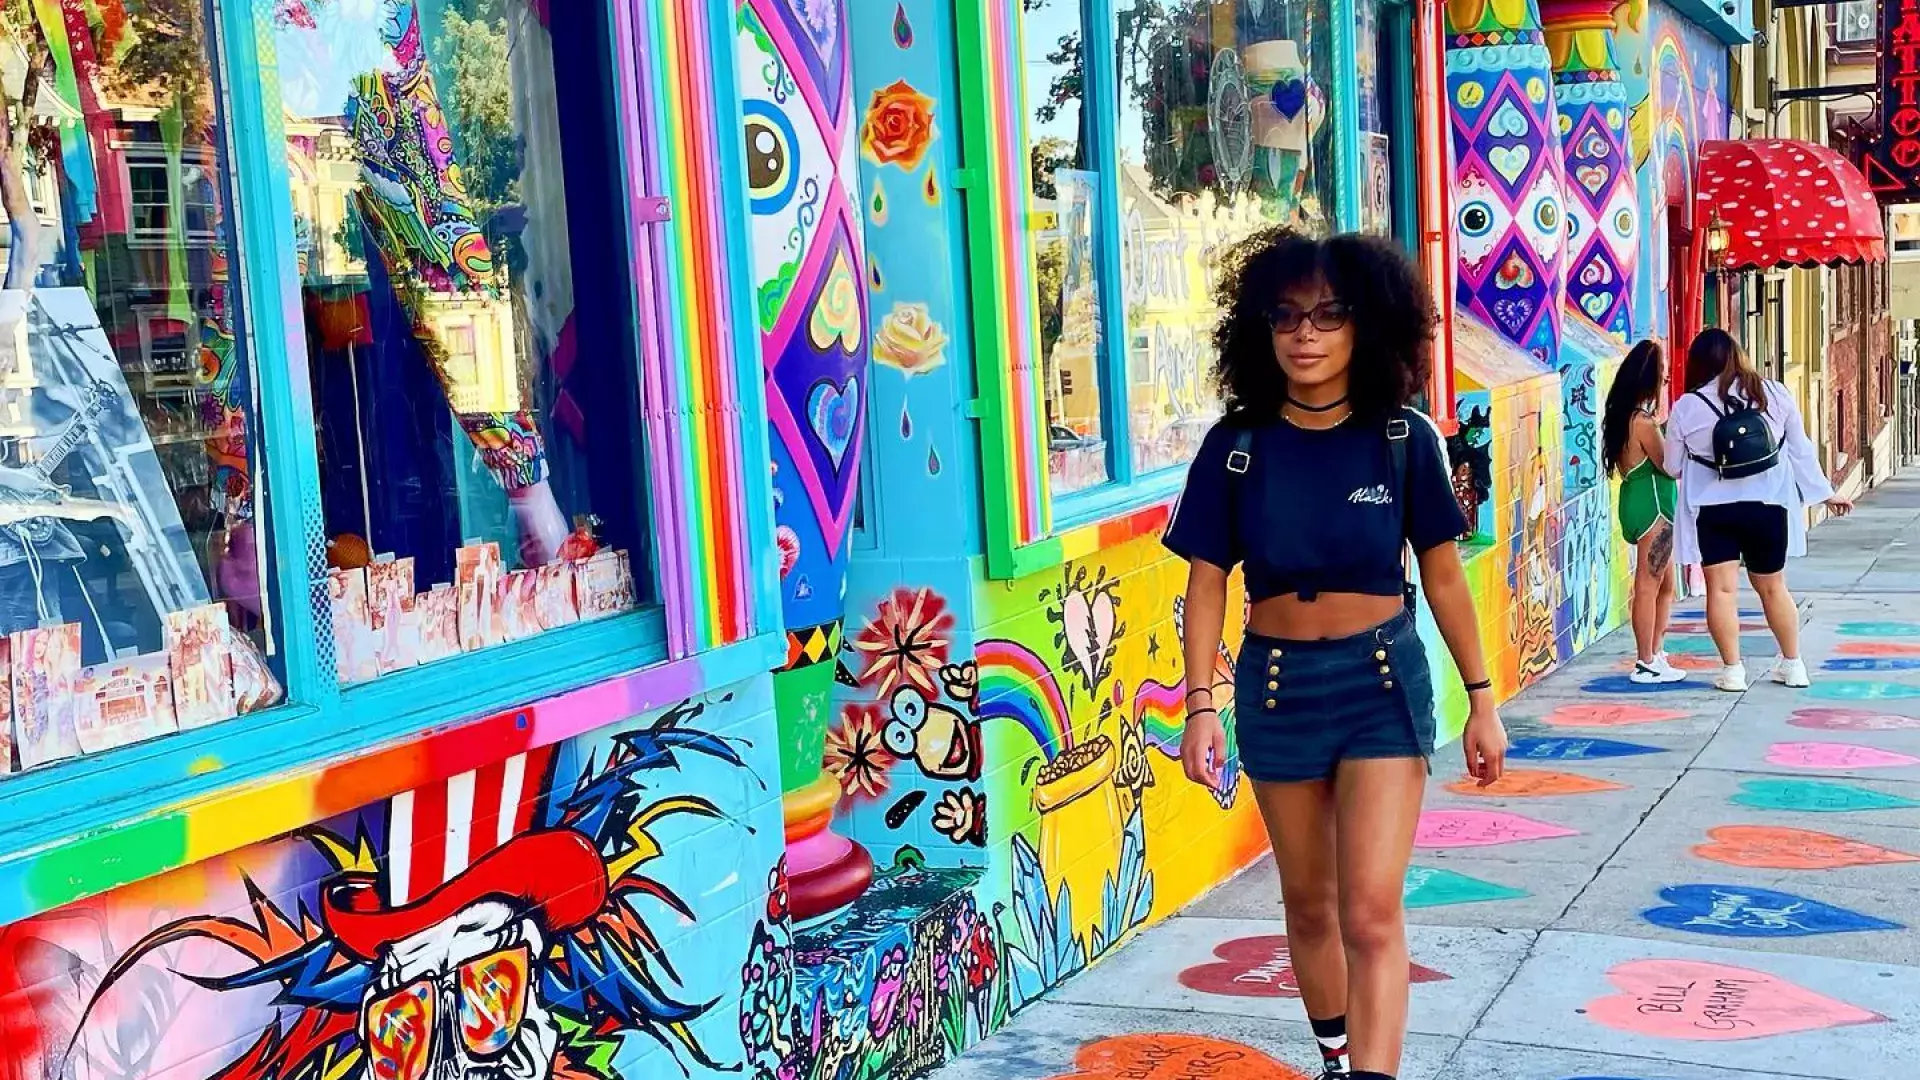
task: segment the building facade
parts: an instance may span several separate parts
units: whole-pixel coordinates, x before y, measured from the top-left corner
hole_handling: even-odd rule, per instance
[[[1235,759],[1211,790],[1181,776],[1183,566],[1158,544],[1189,460],[1220,409],[1209,379],[1218,259],[1238,240],[1274,224],[1395,236],[1424,263],[1447,331],[1426,405],[1447,432],[1466,557],[1497,690],[1507,698],[1624,622],[1629,565],[1598,456],[1598,407],[1621,353],[1639,336],[1684,340],[1718,296],[1702,265],[1694,185],[1700,145],[1729,135],[1730,48],[1752,32],[1745,5],[1563,0],[278,0],[0,2],[7,269],[0,300],[7,721],[0,733],[0,1078],[461,1076],[511,1064],[514,1077],[909,1077],[925,1073],[1264,852],[1265,838]],[[1443,732],[1457,736],[1466,702],[1438,649]],[[1215,701],[1231,699],[1231,654],[1221,653]]]

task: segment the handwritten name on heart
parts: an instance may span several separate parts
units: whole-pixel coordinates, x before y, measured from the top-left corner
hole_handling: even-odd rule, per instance
[[[1726,1041],[1752,1039],[1884,1021],[1885,1017],[1812,991],[1767,972],[1705,962],[1673,959],[1627,961],[1609,970],[1608,978],[1620,993],[1589,1002],[1586,1014],[1604,1026],[1641,1036],[1696,1041]]]
[[[1546,797],[1597,793],[1624,789],[1626,785],[1578,774],[1545,770],[1509,769],[1494,784],[1482,787],[1473,778],[1463,778],[1447,785],[1447,790],[1458,794],[1475,797]]]
[[[1549,725],[1559,727],[1618,727],[1686,719],[1690,714],[1683,711],[1630,704],[1567,704],[1556,708],[1542,719]]]
[[[1577,831],[1511,813],[1493,811],[1440,809],[1421,814],[1416,832],[1416,847],[1432,849],[1489,846],[1578,835]]]
[[[1710,936],[1737,938],[1772,938],[1902,929],[1899,924],[1795,895],[1751,886],[1694,884],[1664,888],[1659,896],[1665,905],[1649,909],[1641,914],[1650,923],[1668,929]]]
[[[1109,1037],[1083,1045],[1076,1053],[1072,1072],[1048,1078],[1052,1080],[1307,1080],[1306,1076],[1256,1049],[1236,1042],[1189,1034],[1157,1033]]]
[[[1264,935],[1225,942],[1213,949],[1218,962],[1183,969],[1178,978],[1182,985],[1194,990],[1215,995],[1254,998],[1296,998],[1301,997],[1286,935]],[[1413,963],[1410,967],[1411,982],[1418,983],[1447,981],[1451,976]]]
[[[1920,729],[1920,718],[1882,712],[1877,710],[1845,708],[1808,708],[1795,710],[1788,723],[1806,729],[1836,731],[1875,731]]]
[[[1709,843],[1694,846],[1692,852],[1699,857],[1729,865],[1752,868],[1800,870],[1819,870],[1920,861],[1920,857],[1871,844],[1817,831],[1775,826],[1727,825],[1708,830]]]
[[[1797,768],[1820,769],[1854,769],[1895,768],[1920,764],[1920,758],[1872,747],[1853,744],[1828,742],[1790,742],[1773,744],[1764,759],[1771,764]]]
[[[1846,812],[1920,807],[1920,801],[1888,794],[1857,786],[1830,782],[1781,779],[1757,779],[1744,782],[1739,793],[1731,798],[1735,804],[1765,809],[1813,812]]]

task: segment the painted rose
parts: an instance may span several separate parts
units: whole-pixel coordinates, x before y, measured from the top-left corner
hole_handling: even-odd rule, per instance
[[[861,141],[864,154],[877,164],[893,164],[909,172],[919,167],[933,138],[933,99],[921,93],[902,79],[874,92],[870,100],[862,128]]]
[[[910,376],[928,372],[942,365],[945,360],[944,349],[950,340],[942,327],[930,317],[927,305],[920,303],[896,303],[880,327],[874,339],[873,356],[876,362],[895,368]]]

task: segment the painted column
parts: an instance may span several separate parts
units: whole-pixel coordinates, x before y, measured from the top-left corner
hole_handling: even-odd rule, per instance
[[[1557,364],[1563,321],[1565,234],[1562,167],[1556,134],[1550,60],[1535,0],[1446,0],[1446,84],[1451,113],[1458,271],[1456,286],[1459,305],[1549,365]]]
[[[1639,251],[1639,212],[1628,153],[1628,102],[1615,51],[1614,10],[1619,0],[1542,0],[1542,12],[1553,69],[1566,183],[1569,247],[1566,302],[1624,342],[1634,337],[1634,283]]]
[[[786,664],[774,676],[791,910],[797,920],[823,915],[859,897],[872,878],[869,853],[828,828],[841,790],[822,764],[841,639],[848,549],[863,444],[868,348],[863,246],[851,200],[857,189],[856,137],[844,0],[744,0],[736,45],[743,106],[746,177],[752,221],[753,267],[771,427],[771,462],[783,615],[789,642]]]

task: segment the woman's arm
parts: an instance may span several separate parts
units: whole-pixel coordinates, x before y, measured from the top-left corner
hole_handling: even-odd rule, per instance
[[[1840,502],[1850,509],[1851,501],[1837,500],[1831,483],[1819,464],[1817,451],[1806,433],[1803,418],[1794,397],[1780,384],[1769,384],[1770,393],[1780,399],[1780,407],[1783,415],[1782,454],[1789,467],[1803,504],[1810,506],[1815,504]],[[1836,505],[1835,512],[1846,512]]]
[[[1218,788],[1226,755],[1225,732],[1212,697],[1216,659],[1221,645],[1228,591],[1228,572],[1204,559],[1191,560],[1183,616],[1184,637],[1183,648],[1187,690],[1186,703],[1187,721],[1182,741],[1181,755],[1184,770],[1189,780]]]
[[[1478,633],[1478,619],[1456,545],[1439,544],[1419,553],[1421,583],[1441,635],[1468,690],[1470,711],[1463,743],[1468,771],[1484,787],[1497,781],[1503,772],[1507,738],[1497,710]]]
[[[1667,466],[1665,441],[1656,420],[1637,412],[1631,423],[1631,430],[1637,446],[1646,458],[1658,469],[1670,476],[1678,475]]]
[[[1664,471],[1675,477],[1682,477],[1685,464],[1689,456],[1685,441],[1686,425],[1691,411],[1689,398],[1682,398],[1672,409],[1669,416],[1664,444]]]

